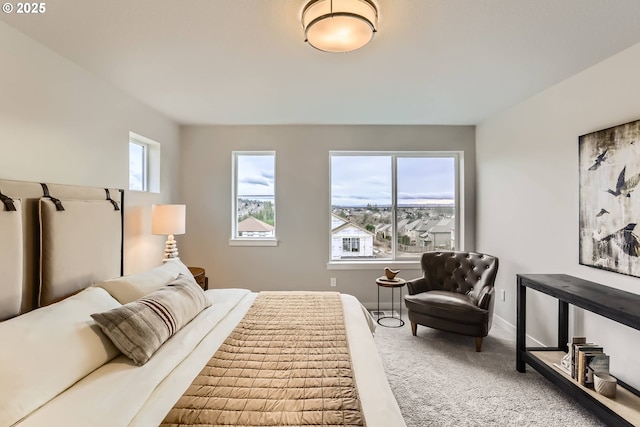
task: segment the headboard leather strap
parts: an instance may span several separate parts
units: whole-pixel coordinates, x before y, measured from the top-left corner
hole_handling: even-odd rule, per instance
[[[4,204],[6,212],[7,211],[16,211],[16,210],[13,199],[12,199],[5,195],[0,192],[0,201]]]
[[[116,211],[120,210],[120,209],[117,202],[110,197],[110,192],[108,188],[105,188],[106,196],[106,200],[110,201],[114,207],[115,212]]]
[[[60,200],[50,195],[48,187],[45,183],[41,183],[42,189],[43,189],[44,197],[48,198],[55,204],[57,212],[58,211],[63,211],[65,210]]]

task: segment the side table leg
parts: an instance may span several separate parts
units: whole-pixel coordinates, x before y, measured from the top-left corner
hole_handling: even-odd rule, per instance
[[[394,288],[391,288],[392,299],[391,310],[391,316],[393,319],[394,315]]]
[[[377,286],[377,318],[376,320],[379,324],[380,316],[380,286]]]
[[[400,292],[399,309],[399,314],[401,324],[402,322],[402,287],[399,288]]]

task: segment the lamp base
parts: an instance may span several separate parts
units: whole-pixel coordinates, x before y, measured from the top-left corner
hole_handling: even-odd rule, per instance
[[[169,235],[165,244],[163,263],[173,259],[179,260],[178,254],[179,255],[177,247],[177,243],[174,238],[174,235]]]

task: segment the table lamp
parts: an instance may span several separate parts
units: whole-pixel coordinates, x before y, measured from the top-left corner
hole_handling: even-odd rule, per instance
[[[167,204],[165,205],[152,205],[152,234],[157,235],[164,235],[168,236],[167,238],[163,262],[166,262],[172,259],[179,259],[177,245],[173,235],[184,234],[186,229],[185,223],[186,215],[186,205],[176,204]]]

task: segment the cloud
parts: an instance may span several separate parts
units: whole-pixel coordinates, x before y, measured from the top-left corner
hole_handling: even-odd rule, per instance
[[[410,193],[402,192],[398,194],[398,198],[405,200],[421,200],[444,199],[454,199],[454,194],[447,192],[442,192],[420,193]]]
[[[247,176],[239,179],[239,183],[252,185],[269,186],[272,184],[263,177],[251,176]]]

